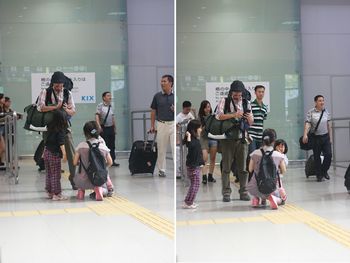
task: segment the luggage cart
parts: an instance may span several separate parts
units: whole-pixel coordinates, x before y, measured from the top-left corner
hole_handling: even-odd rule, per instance
[[[6,157],[5,161],[6,169],[6,174],[15,179],[15,184],[18,184],[19,180],[18,154],[17,141],[17,122],[18,114],[15,112],[10,112],[8,113],[1,113],[0,116],[4,116],[5,120],[5,147],[6,151],[5,155]]]
[[[178,141],[177,142],[177,149],[179,149],[179,154],[177,154],[178,161],[179,163],[177,169],[177,176],[180,177],[185,187],[189,185],[189,180],[187,176],[186,160],[187,152],[187,148],[185,144],[183,144],[183,140],[185,135],[188,122],[188,120],[185,120],[184,122],[176,124],[178,125],[177,134]]]

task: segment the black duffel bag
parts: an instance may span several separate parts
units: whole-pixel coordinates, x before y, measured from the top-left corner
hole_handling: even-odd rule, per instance
[[[314,142],[315,140],[314,136],[319,126],[321,120],[323,116],[325,110],[322,110],[322,112],[315,128],[314,132],[312,133],[309,131],[307,135],[308,137],[308,141],[307,143],[303,143],[303,136],[300,137],[299,140],[300,149],[305,150],[309,150],[313,149]]]
[[[299,140],[300,149],[305,150],[311,150],[313,149],[314,141],[314,134],[310,132],[308,134],[308,141],[307,143],[303,143],[303,136],[300,137]]]
[[[240,126],[240,122],[234,119],[220,120],[216,119],[215,114],[213,114],[205,118],[205,130],[209,136],[209,132],[212,135],[226,135],[227,140],[228,139],[238,139],[239,137]]]
[[[38,111],[37,109],[37,105],[35,104],[30,104],[24,108],[24,112],[28,113],[27,114],[26,121],[24,127],[24,129],[32,131],[38,131],[32,128],[31,129],[31,125],[38,128],[42,128],[48,125],[53,119],[53,111],[43,112]]]

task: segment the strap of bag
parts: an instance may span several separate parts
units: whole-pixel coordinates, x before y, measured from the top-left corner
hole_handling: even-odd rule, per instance
[[[105,117],[102,125],[104,126],[105,124],[110,111],[111,105],[109,105],[107,113]]]
[[[82,161],[81,156],[79,156],[79,167],[78,172],[81,173],[81,167],[83,167],[83,168],[87,174],[87,170]]]
[[[322,112],[317,124],[315,128],[314,132],[315,134],[319,126],[321,120],[323,116],[325,110],[322,110]]]

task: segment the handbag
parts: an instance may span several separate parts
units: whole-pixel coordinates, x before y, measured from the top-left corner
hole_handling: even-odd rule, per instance
[[[45,112],[41,112],[37,110],[37,105],[35,104],[30,104],[24,108],[24,110],[27,114],[26,120],[25,122],[24,129],[32,131],[37,131],[37,130],[33,128],[37,127],[44,127],[48,125],[53,119],[53,112],[51,111]]]
[[[205,118],[205,130],[208,135],[210,134],[216,136],[222,135],[223,137],[222,139],[238,139],[239,137],[240,127],[240,123],[235,120],[236,119],[218,120],[216,119],[215,114],[213,114]],[[222,138],[215,138],[217,139],[221,139]]]
[[[24,110],[27,114],[26,120],[23,128],[30,131],[45,131],[48,124],[52,122],[54,117],[54,115],[53,117],[54,111],[42,112],[38,111],[37,106],[36,104],[30,104],[24,108]],[[56,109],[62,111],[65,117],[66,120],[68,115],[62,108],[60,109]]]
[[[308,137],[308,142],[306,143],[303,142],[303,136],[300,137],[299,140],[300,149],[305,150],[309,150],[313,149],[313,147],[315,139],[314,135],[318,128],[321,120],[323,116],[325,110],[322,110],[321,116],[320,117],[315,128],[314,132],[309,131],[307,135]]]

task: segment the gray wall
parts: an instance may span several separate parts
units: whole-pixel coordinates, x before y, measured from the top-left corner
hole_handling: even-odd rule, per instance
[[[129,61],[128,71],[129,77],[129,85],[130,111],[139,110],[149,110],[153,95],[160,90],[160,79],[163,74],[173,74],[174,70],[174,0],[127,0],[128,47]],[[135,128],[134,130],[136,138],[141,138],[142,132],[142,127],[139,122],[135,122]],[[151,126],[148,120],[147,129]]]
[[[350,117],[350,111],[349,107],[350,95],[349,91],[350,79],[350,0],[301,0],[302,67],[302,75],[304,95],[304,112],[313,107],[313,97],[318,94],[325,95],[326,106],[331,112],[333,118],[346,117]],[[337,129],[335,135],[335,146],[337,150],[336,159],[342,161],[349,160],[350,153],[349,136],[349,129]],[[336,122],[336,126],[349,125],[349,121],[345,122]]]

